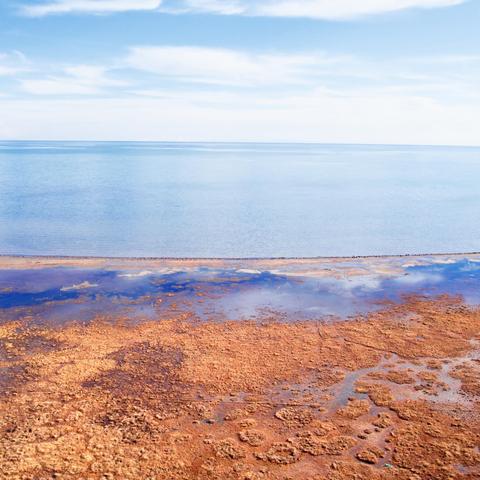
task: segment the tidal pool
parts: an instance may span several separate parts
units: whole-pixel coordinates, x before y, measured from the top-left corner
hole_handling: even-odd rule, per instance
[[[361,315],[383,308],[387,303],[401,302],[404,297],[414,295],[429,297],[444,295],[459,296],[469,305],[480,305],[480,263],[476,259],[458,258],[447,262],[442,259],[411,265],[390,273],[340,273],[333,271],[317,275],[324,267],[318,265],[307,275],[291,275],[287,270],[258,270],[226,267],[216,268],[207,265],[193,268],[134,270],[68,267],[0,270],[0,313],[2,318],[29,316],[33,322],[60,324],[72,321],[84,322],[100,316],[114,320],[119,317],[133,321],[167,318],[182,312],[196,319],[221,321],[226,320],[253,319],[260,320],[274,316],[277,320],[292,321],[315,319],[327,321]]]

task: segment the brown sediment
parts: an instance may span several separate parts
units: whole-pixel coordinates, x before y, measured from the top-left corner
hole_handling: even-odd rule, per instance
[[[0,325],[0,479],[243,479],[283,480],[288,479],[388,479],[413,480],[472,479],[480,477],[480,366],[476,352],[479,348],[480,311],[463,305],[459,299],[444,296],[433,300],[414,297],[363,318],[329,324],[312,321],[293,323],[277,322],[274,315],[263,322],[193,322],[187,313],[171,314],[167,318],[127,327],[120,317],[115,324],[98,318],[89,324],[50,329],[9,322]]]

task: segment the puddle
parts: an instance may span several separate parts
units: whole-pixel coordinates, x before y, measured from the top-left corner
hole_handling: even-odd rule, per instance
[[[470,409],[474,408],[476,399],[462,392],[462,381],[451,376],[456,367],[470,362],[474,363],[480,361],[480,342],[472,341],[473,350],[463,356],[451,360],[447,363],[442,361],[440,368],[432,368],[430,361],[439,361],[431,358],[424,358],[418,363],[413,363],[403,359],[394,354],[388,354],[376,366],[350,371],[336,370],[328,372],[332,375],[332,386],[318,386],[318,380],[322,374],[313,375],[301,383],[294,383],[286,382],[273,387],[260,398],[263,402],[278,406],[299,406],[321,408],[328,415],[334,414],[338,409],[347,405],[350,398],[361,399],[366,399],[369,394],[356,392],[356,385],[357,381],[361,383],[385,385],[389,388],[396,400],[426,400],[435,404],[442,404],[461,405],[465,408]],[[396,383],[384,377],[391,371],[396,372],[407,372],[414,380],[410,383]],[[420,375],[425,372],[437,375],[432,385]],[[376,414],[387,409],[375,406],[370,414]],[[245,401],[244,396],[238,396],[229,401]],[[378,373],[382,378],[376,377]]]
[[[328,275],[297,276],[277,271],[261,271],[254,269],[230,269],[196,268],[183,271],[172,269],[126,271],[118,270],[70,268],[63,267],[26,270],[0,270],[0,322],[33,314],[34,323],[64,324],[71,321],[86,322],[98,317],[119,317],[135,322],[157,318],[169,318],[184,313],[196,319],[217,321],[246,319],[262,320],[274,317],[280,321],[323,320],[330,321],[361,315],[383,308],[389,302],[401,302],[404,296],[415,294],[431,297],[443,294],[460,295],[468,305],[480,305],[480,262],[465,260],[406,266],[400,273],[380,274],[364,273],[355,275],[341,274],[337,270]]]
[[[476,261],[465,259],[458,261],[449,263],[434,263],[426,265],[411,266],[406,268],[404,275],[394,276],[383,281],[382,280],[381,289],[391,300],[397,300],[404,295],[419,293],[425,296],[431,297],[446,294],[453,296],[461,296],[468,305],[480,305],[480,263]]]

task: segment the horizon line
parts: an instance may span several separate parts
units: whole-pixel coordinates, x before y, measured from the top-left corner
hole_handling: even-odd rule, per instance
[[[303,141],[265,141],[243,140],[239,141],[231,140],[116,140],[62,139],[0,139],[0,143],[33,143],[37,142],[50,143],[139,143],[174,144],[203,144],[236,145],[297,145],[328,146],[382,146],[405,147],[436,147],[459,148],[480,148],[480,144],[444,144],[414,143],[390,143],[346,142],[325,142]]]

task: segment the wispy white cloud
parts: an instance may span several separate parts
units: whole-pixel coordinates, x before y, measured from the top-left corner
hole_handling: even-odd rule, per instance
[[[267,96],[271,93],[288,94],[323,89],[338,92],[355,90],[385,92],[392,94],[405,94],[433,98],[443,97],[445,101],[452,97],[468,99],[480,96],[476,87],[480,82],[480,57],[473,55],[396,58],[379,61],[366,58],[315,51],[293,53],[271,52],[251,52],[243,50],[189,46],[146,45],[131,47],[126,55],[105,61],[104,66],[80,65],[66,67],[52,64],[43,65],[28,61],[19,53],[0,56],[0,75],[8,75],[18,81],[23,91],[34,95],[126,95],[139,92],[143,95],[161,96],[175,94],[187,89],[191,92],[197,91],[206,97],[221,87],[221,95],[230,91],[239,96],[246,95],[250,92],[261,92]]]
[[[262,2],[249,1],[249,9],[253,15],[281,16],[282,17],[307,17],[323,19],[345,19],[371,15],[389,13],[414,8],[431,8],[446,7],[461,4],[465,0],[269,0]]]
[[[165,0],[162,4],[162,10],[180,13],[185,12],[205,12],[226,15],[239,15],[285,17],[300,17],[333,20],[350,19],[365,16],[389,13],[414,8],[434,8],[454,6],[465,2],[467,0]]]
[[[158,10],[170,13],[207,13],[225,15],[237,15],[287,17],[300,17],[330,20],[352,19],[357,17],[394,12],[414,8],[434,8],[454,6],[469,0],[45,0],[32,4],[25,4],[22,8],[23,13],[30,16],[43,16],[52,14],[89,13],[97,14],[147,10]]]
[[[303,141],[377,143],[427,143],[478,144],[477,126],[480,119],[480,95],[475,85],[480,83],[479,59],[474,55],[407,58],[376,61],[359,57],[326,54],[321,52],[291,53],[255,53],[246,51],[189,46],[179,47],[150,45],[133,47],[124,55],[105,62],[105,66],[79,65],[72,66],[29,64],[31,70],[13,77],[26,96],[13,88],[10,98],[0,100],[0,138],[67,138],[161,140]]]
[[[102,67],[85,65],[65,67],[63,75],[20,79],[21,88],[26,92],[30,94],[37,95],[61,96],[68,95],[95,95],[101,93],[105,87],[115,87],[126,86],[125,82],[108,77],[106,68]]]
[[[356,88],[369,89],[434,97],[441,95],[463,97],[471,97],[479,90],[474,86],[480,82],[480,59],[476,56],[439,56],[383,60],[379,61],[346,55],[330,55],[324,52],[312,52],[295,54],[275,53],[252,53],[247,51],[187,46],[138,46],[130,49],[128,56],[119,63],[127,68],[154,74],[153,86],[143,87],[137,85],[136,91],[166,92],[163,83],[170,82],[170,90],[172,85],[195,84],[253,89],[294,91],[299,89],[328,88],[338,90]]]
[[[14,51],[10,53],[0,53],[0,76],[14,76],[26,71],[29,69],[29,63],[27,59],[24,54],[18,51]]]
[[[238,15],[247,14],[248,8],[244,1],[240,0],[164,0],[161,5],[160,11],[167,13],[181,14],[182,13],[210,13],[222,15]]]
[[[110,13],[114,13],[130,11],[155,10],[160,6],[162,0],[48,0],[38,3],[30,4],[26,4],[20,9],[24,14],[29,16],[38,17],[54,14],[83,13],[91,13],[95,14]]]
[[[318,68],[329,66],[340,61],[344,58],[319,54],[258,54],[228,49],[187,46],[139,46],[131,48],[125,62],[128,67],[156,74],[162,77],[188,82],[210,84],[240,86],[262,86],[275,84],[304,83]]]

